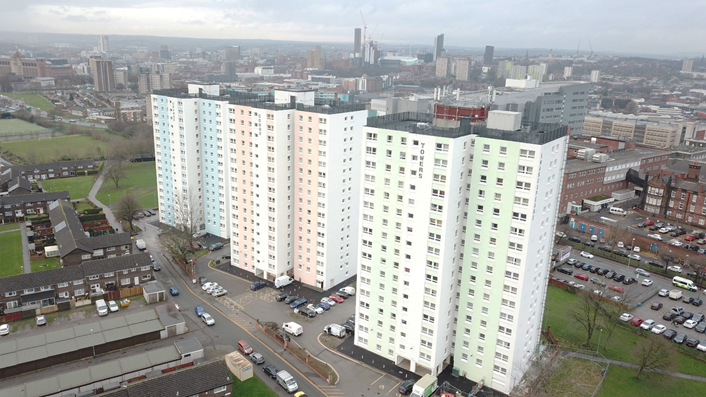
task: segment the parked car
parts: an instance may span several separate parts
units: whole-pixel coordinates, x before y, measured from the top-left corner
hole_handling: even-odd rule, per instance
[[[223,255],[222,258],[222,259],[227,260],[227,259],[231,259],[231,255],[229,254],[225,254],[227,255]]]
[[[571,258],[567,260],[567,264],[572,265],[576,264],[579,261],[575,260],[577,259]]]
[[[303,298],[301,298],[291,303],[290,304],[290,308],[295,309],[293,308],[297,308],[307,303],[307,300]]]
[[[310,318],[314,318],[317,314],[315,310],[310,309],[307,307],[298,307],[294,309],[295,313],[298,313],[306,316]]]
[[[623,280],[623,284],[628,285],[629,285],[633,284],[637,282],[635,278],[629,277],[631,278],[625,278],[627,279]]]
[[[604,275],[606,278],[611,279],[617,274],[613,271],[610,271]]]
[[[663,325],[661,324],[657,324],[651,329],[651,333],[652,332],[659,335],[665,332],[667,328]]]
[[[595,266],[597,267],[592,267],[588,270],[592,273],[597,273],[600,269],[600,267],[599,267]]]
[[[580,238],[572,236],[573,237],[569,237],[568,240],[574,242],[580,243],[581,242]]]
[[[672,329],[666,329],[662,334],[663,337],[668,340],[672,340],[677,334],[677,331],[676,331]]]
[[[256,291],[267,286],[267,284],[265,281],[259,280],[250,285],[250,290],[255,291]]]
[[[201,316],[202,321],[208,325],[208,326],[215,325],[215,320],[211,315],[207,313],[203,313]]]
[[[324,311],[324,309],[313,304],[306,305],[308,309],[313,311],[317,314],[322,314]]]
[[[694,320],[698,322],[703,322],[706,317],[701,313],[697,313],[691,318]]]
[[[648,234],[647,237],[650,238],[660,241],[662,241],[662,239],[661,235],[657,234]]]
[[[686,320],[681,314],[673,319],[673,323],[674,322],[678,324],[683,324]]]
[[[108,302],[108,307],[110,311],[111,312],[115,312],[119,311],[119,307],[115,301],[113,300],[112,300]]]
[[[205,312],[202,306],[198,305],[195,308],[195,312],[198,317],[201,317]]]
[[[659,296],[662,297],[667,297],[669,294],[669,290],[665,289],[660,289],[660,291],[658,293]]]
[[[169,291],[172,296],[178,296],[179,294],[179,292],[177,288],[176,287],[172,287],[168,289],[170,290]]]
[[[273,365],[264,365],[262,368],[265,373],[268,376],[273,379],[276,379],[276,375],[279,370]]]
[[[294,295],[290,295],[284,299],[284,303],[287,304],[289,304],[299,299],[299,297]]]
[[[245,340],[240,340],[237,345],[239,351],[244,354],[246,355],[250,355],[253,351],[253,350]]]
[[[687,241],[693,241],[697,239],[692,235],[688,235],[684,237],[684,240]]]
[[[671,312],[667,312],[662,315],[663,320],[670,321],[670,322],[674,320],[678,315],[678,314]]]
[[[640,326],[641,329],[646,330],[651,330],[656,324],[656,322],[654,320],[650,319],[643,321],[642,324]]]
[[[682,344],[686,341],[687,337],[688,336],[684,333],[678,333],[676,334],[678,335],[674,336],[673,341],[678,344]]]
[[[277,302],[281,302],[285,300],[289,295],[287,293],[283,293],[276,296],[275,299]]]
[[[557,270],[557,271],[568,275],[572,275],[573,274],[573,270],[568,268],[560,267]]]
[[[339,291],[335,293],[345,299],[348,299],[346,298],[350,297],[350,293],[349,295],[347,292],[340,290]]]
[[[632,314],[626,313],[624,313],[618,318],[622,321],[628,322],[628,321],[632,320],[634,316]]]
[[[690,320],[686,320],[683,325],[684,325],[685,328],[692,329],[697,325],[698,325],[698,321],[692,320],[694,319],[688,319]]]
[[[581,280],[588,281],[589,279],[587,275],[585,274],[575,274],[574,277]]]
[[[639,326],[645,321],[640,318],[633,318],[630,322],[631,325],[635,326]]]
[[[224,243],[213,243],[215,244],[211,244],[208,249],[210,250],[208,251],[214,251],[222,249],[224,245],[222,244]]]
[[[642,283],[641,284],[641,285],[646,286],[651,286],[653,283],[653,281],[648,279],[644,279]]]
[[[583,257],[585,257],[590,259],[594,257],[594,255],[588,252],[584,251],[583,251],[579,254]]]
[[[399,384],[398,391],[398,392],[403,395],[407,395],[411,393],[414,385],[417,382],[414,380],[407,380]]]
[[[635,273],[641,276],[645,277],[649,277],[651,276],[650,273],[645,270],[640,268],[636,268],[635,271]]]
[[[663,306],[664,305],[660,302],[653,302],[651,306],[651,309],[654,310],[660,310]]]
[[[613,285],[609,286],[610,291],[611,290],[619,293],[623,293],[624,291],[625,290],[621,287]]]
[[[605,269],[601,269],[597,271],[596,270],[596,274],[603,276],[604,276],[611,271],[611,270],[603,268]]]
[[[37,326],[42,326],[47,324],[47,321],[45,316],[44,315],[40,315],[36,317],[35,322]]]
[[[263,364],[265,361],[264,357],[259,353],[255,352],[254,352],[249,355],[250,362],[251,361],[257,365]]]
[[[681,314],[686,320],[692,319],[694,315],[690,312],[686,312],[686,311]]]
[[[654,261],[648,261],[646,263],[652,266],[658,267],[660,268],[664,268],[664,264],[660,263],[662,262]]]
[[[706,333],[706,322],[701,322],[695,327],[695,331],[701,333]]]
[[[598,284],[605,287],[606,283],[600,279],[596,277],[591,277],[590,280],[591,283]]]
[[[341,303],[345,300],[343,298],[336,294],[333,294],[329,296],[329,298],[337,303]],[[587,281],[587,278],[586,279]]]
[[[326,311],[330,310],[331,306],[328,304],[324,302],[321,302],[317,304],[316,307],[319,307],[325,311]]]
[[[701,306],[703,304],[703,300],[699,298],[695,298],[691,303],[692,305],[697,306]]]
[[[625,276],[621,274],[616,274],[613,278],[614,281],[618,282],[622,282],[625,278]]]
[[[698,339],[694,338],[687,338],[685,345],[692,348],[697,347],[700,343],[700,341]]]
[[[10,328],[9,324],[4,324],[0,325],[0,336],[4,336],[9,334],[10,332]]]
[[[693,297],[684,296],[682,299],[682,302],[689,304],[693,303],[694,299]]]
[[[336,305],[337,302],[332,299],[328,297],[323,297],[322,299],[321,297],[321,302],[325,303],[332,307]]]
[[[218,288],[212,291],[211,295],[215,297],[218,297],[223,296],[227,294],[227,290],[221,287],[218,287]]]
[[[639,262],[641,259],[640,255],[636,254],[629,254],[628,257],[629,258]]]
[[[677,306],[675,306],[671,308],[671,310],[672,312],[678,314],[676,315],[681,315],[685,311],[683,307]]]

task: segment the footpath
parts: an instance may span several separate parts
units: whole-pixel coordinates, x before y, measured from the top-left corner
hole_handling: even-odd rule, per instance
[[[640,368],[638,365],[626,362],[615,360],[579,353],[566,351],[562,351],[562,355],[570,357],[578,358],[615,365],[636,369]],[[706,377],[703,377],[681,373],[667,372],[666,374],[671,376],[704,382],[706,382]]]

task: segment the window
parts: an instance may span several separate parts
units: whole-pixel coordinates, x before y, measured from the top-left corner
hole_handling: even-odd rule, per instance
[[[215,393],[219,393],[223,392],[227,390],[227,386],[223,386],[216,388],[212,391]]]

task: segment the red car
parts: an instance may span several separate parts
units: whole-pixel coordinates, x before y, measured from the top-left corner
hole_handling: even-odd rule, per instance
[[[653,226],[655,223],[651,220],[647,220],[643,223],[648,226]]]
[[[585,274],[577,274],[573,277],[586,281],[590,280],[589,279],[588,276]]]
[[[610,288],[609,289],[614,291],[616,292],[623,293],[624,291],[625,290],[621,287],[612,285],[608,287]]]
[[[696,237],[692,235],[689,235],[685,236],[684,240],[687,241],[692,241],[696,240]]]
[[[337,303],[341,303],[345,300],[343,298],[336,294],[333,294],[329,296],[329,298]]]
[[[635,326],[639,326],[645,321],[639,318],[633,318],[630,322],[631,325]]]

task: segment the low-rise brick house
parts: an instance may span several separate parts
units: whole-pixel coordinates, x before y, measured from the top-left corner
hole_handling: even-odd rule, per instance
[[[67,202],[70,200],[69,192],[65,191],[59,192],[52,192],[21,195],[12,195],[0,196],[0,223],[16,222],[23,221],[26,215],[43,214],[49,212],[49,205],[57,200]]]
[[[59,250],[62,265],[67,266],[76,265],[88,260],[103,258],[108,258],[132,254],[132,240],[128,233],[109,234],[95,237],[88,237],[71,203],[64,201],[58,201],[50,205],[49,213],[57,246]]]
[[[690,164],[686,174],[676,173],[667,176],[661,172],[650,178],[647,184],[647,188],[643,195],[642,209],[649,213],[681,222],[701,227],[706,226],[706,182],[701,181],[699,177],[701,166],[697,164]]]
[[[5,309],[12,309],[20,306],[43,307],[85,296],[92,290],[111,290],[113,285],[122,288],[143,284],[154,279],[151,261],[148,252],[139,254],[89,261],[79,265],[0,278],[0,301]]]
[[[21,176],[14,175],[11,171],[0,175],[0,195],[24,195],[32,193],[32,185],[30,181],[25,178]]]
[[[12,170],[13,175],[18,175],[24,177],[29,180],[40,180],[87,175],[87,172],[99,169],[95,160],[73,160],[71,161],[64,161],[40,164],[24,165],[15,165],[7,168],[7,170]],[[5,169],[3,173],[7,172]]]
[[[189,367],[169,372],[160,376],[152,377],[136,382],[132,382],[119,389],[102,394],[98,396],[121,397],[168,396],[211,397],[231,396],[233,380],[225,361],[221,360],[197,364]]]

